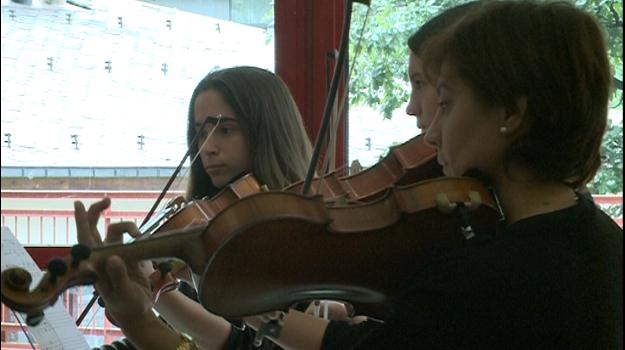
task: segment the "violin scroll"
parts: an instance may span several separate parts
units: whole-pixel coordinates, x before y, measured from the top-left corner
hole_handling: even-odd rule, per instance
[[[50,261],[46,271],[36,287],[31,290],[33,280],[31,274],[23,268],[15,267],[4,270],[1,274],[1,299],[3,303],[12,309],[27,314],[27,324],[36,325],[41,321],[44,309],[54,304],[62,291],[74,285],[92,283],[98,278],[94,271],[80,268],[80,261],[88,259],[90,250],[87,246],[77,245],[72,248],[72,254],[62,259],[56,258]]]
[[[3,290],[2,295],[4,295],[5,284],[8,289],[20,292],[28,292],[30,285],[32,282],[32,277],[28,271],[20,268],[11,268],[4,271],[2,275],[2,288]],[[37,326],[42,321],[44,316],[42,311],[31,311],[31,313],[27,314],[26,320],[27,326]],[[3,297],[1,301],[9,306],[9,307],[14,308],[10,303],[7,303]]]
[[[10,288],[19,291],[28,291],[31,283],[32,283],[32,278],[29,272],[21,268],[11,268],[4,271],[2,275],[2,283],[3,287],[5,284]]]

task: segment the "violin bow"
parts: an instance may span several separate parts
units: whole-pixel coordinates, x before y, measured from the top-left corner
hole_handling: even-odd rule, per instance
[[[188,147],[186,152],[181,161],[168,180],[166,184],[151,208],[143,220],[139,228],[144,227],[156,210],[158,206],[182,169],[184,163],[191,153],[191,147]],[[82,322],[99,297],[98,293],[94,290],[93,296],[87,304],[76,320],[76,326],[78,327]],[[190,144],[192,145],[196,143],[200,133],[196,133]],[[206,118],[202,124],[200,130],[205,127],[210,118]],[[212,136],[213,129],[206,139],[203,144]],[[101,300],[97,303],[102,306],[105,304]],[[192,163],[197,159],[197,155],[195,155],[191,163]],[[198,153],[201,148],[202,147],[198,147]],[[218,120],[221,120],[221,114]]]
[[[305,179],[303,184],[302,191],[302,195],[308,195],[315,172],[320,159],[321,149],[328,131],[333,107],[335,103],[341,77],[345,62],[345,58],[347,51],[351,21],[352,9],[353,1],[356,1],[368,6],[370,5],[370,0],[346,0],[345,3],[344,20],[341,37],[340,47],[338,57],[336,62],[328,96],[325,102],[324,111],[320,128],[316,138],[315,144]]]
[[[324,165],[322,173],[325,174],[335,170],[334,164],[336,148],[336,141],[338,130],[345,106],[346,99],[349,95],[349,89],[347,88],[345,93],[341,96],[340,102],[338,104],[338,112],[336,106],[334,108],[335,113],[332,122],[330,134],[330,141],[328,142],[331,156],[325,158]],[[361,51],[362,46],[361,45],[363,35],[371,10],[371,6],[368,6],[362,26],[359,31],[358,40],[356,44],[352,61],[348,62],[350,67],[345,80],[348,82],[356,65],[357,59]],[[316,193],[318,191],[322,181],[324,181],[324,177],[321,177],[321,182],[320,180],[318,186]],[[344,169],[348,166],[345,164],[338,169]],[[352,175],[348,173],[347,175]]]

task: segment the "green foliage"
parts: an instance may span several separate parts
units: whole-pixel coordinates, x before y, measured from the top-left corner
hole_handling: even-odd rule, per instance
[[[371,107],[379,111],[384,118],[390,118],[393,111],[400,107],[408,100],[409,86],[407,75],[408,48],[406,42],[408,38],[417,28],[443,9],[466,2],[466,0],[426,0],[422,1],[400,0],[377,0],[371,2],[370,14],[360,40],[361,30],[367,10],[365,6],[355,5],[354,9],[350,39],[351,64],[356,66],[350,78],[350,104]],[[610,58],[613,67],[615,79],[621,82],[621,90],[617,91],[611,105],[613,108],[622,106],[623,55],[622,2],[618,0],[576,0],[576,5],[594,14],[604,27],[607,35]],[[622,193],[622,122],[615,125],[611,123],[604,140],[603,150],[604,162],[602,167],[593,182],[589,186],[594,194]],[[357,44],[361,45],[360,52],[354,61]]]
[[[354,6],[350,39],[351,65],[357,65],[350,80],[350,103],[363,106],[370,106],[380,111],[385,118],[390,118],[393,111],[408,100],[409,85],[407,77],[407,66],[409,50],[406,43],[408,38],[417,28],[444,8],[467,1],[452,0],[436,1],[432,0],[420,1],[381,0],[372,2],[368,19],[365,15],[368,9],[364,6]],[[359,41],[362,25],[367,18],[366,26]],[[356,47],[359,43],[361,47],[355,62],[354,57],[358,51]]]
[[[588,187],[592,194],[610,194],[621,193],[623,188],[623,181],[622,177],[623,171],[623,125],[622,121],[618,124],[614,124],[609,120],[608,130],[604,137],[602,148],[602,165],[598,173]]]

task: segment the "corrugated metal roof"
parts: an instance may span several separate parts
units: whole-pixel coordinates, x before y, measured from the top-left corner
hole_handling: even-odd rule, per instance
[[[136,1],[94,0],[88,3],[95,10],[87,10],[71,5],[42,5],[35,0],[32,7],[2,0],[1,59],[2,90],[1,95],[2,167],[45,167],[175,167],[185,153],[185,136],[188,100],[197,82],[213,68],[240,65],[254,65],[273,70],[273,43],[267,43],[265,30]],[[105,68],[110,61],[110,71]]]
[[[18,167],[2,166],[0,169],[0,176],[4,178],[25,178],[48,177],[78,177],[82,178],[113,177],[170,177],[176,169],[172,167]],[[182,174],[186,173],[187,167],[180,170]]]

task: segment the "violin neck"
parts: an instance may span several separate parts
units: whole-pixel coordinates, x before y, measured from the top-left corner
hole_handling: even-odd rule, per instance
[[[158,235],[124,244],[121,243],[101,246],[93,248],[89,260],[97,266],[102,263],[105,259],[113,255],[120,256],[125,262],[130,263],[145,260],[151,260],[170,257],[180,259],[189,265],[194,272],[201,273],[202,271],[195,271],[204,267],[204,258],[206,254],[202,254],[203,246],[201,236],[207,225],[203,224],[178,230],[174,230],[169,232],[164,232]]]

